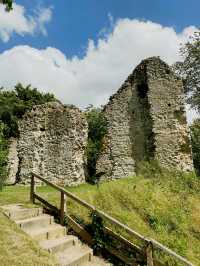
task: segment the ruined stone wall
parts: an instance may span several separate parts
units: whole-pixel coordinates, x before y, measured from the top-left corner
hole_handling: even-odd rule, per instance
[[[16,138],[11,138],[9,139],[8,148],[8,155],[7,160],[8,164],[7,165],[8,177],[6,181],[6,184],[15,184],[17,175],[19,162],[17,148],[17,143],[18,143]]]
[[[105,138],[102,152],[97,162],[97,173],[100,172],[106,173],[106,177],[110,177],[115,178],[132,175],[136,174],[135,173],[135,164],[134,159],[132,155],[132,145],[130,133],[130,127],[131,113],[129,109],[129,101],[132,97],[132,92],[131,85],[129,81],[127,81],[118,92],[118,94],[113,96],[108,104],[105,108],[104,113],[105,117],[107,120],[108,132]]]
[[[82,113],[76,108],[65,107],[56,102],[35,106],[32,110],[24,115],[23,119],[19,124],[20,137],[18,141],[18,149],[19,165],[18,178],[21,183],[28,183],[29,181],[30,172],[33,171],[45,177],[52,182],[62,185],[76,185],[85,182],[85,151],[87,140],[87,132],[88,132],[86,119],[84,118]]]
[[[103,172],[105,178],[119,178],[134,175],[137,165],[142,161],[155,159],[159,161],[162,166],[170,168],[174,167],[181,170],[188,171],[193,170],[193,166],[188,128],[187,127],[185,110],[184,105],[184,98],[182,81],[175,76],[167,65],[157,57],[153,57],[145,60],[140,64],[128,78],[116,94],[111,97],[108,104],[104,107],[104,114],[108,122],[108,134],[105,136],[103,149],[97,162],[97,172]]]
[[[189,171],[193,170],[193,165],[189,133],[187,125],[184,101],[184,94],[182,81],[173,74],[165,63],[159,60],[150,60],[147,66],[147,76],[149,91],[148,95],[150,106],[150,115],[153,121],[153,129],[155,148],[154,156],[164,167],[172,167],[180,169],[180,170]]]

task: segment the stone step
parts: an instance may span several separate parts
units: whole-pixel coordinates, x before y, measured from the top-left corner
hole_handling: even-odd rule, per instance
[[[92,256],[92,257],[91,261],[85,262],[87,263],[82,264],[82,266],[112,266],[114,265],[104,260],[102,257]]]
[[[45,228],[45,227],[50,225],[54,223],[54,217],[51,216],[46,214],[42,214],[42,215],[34,217],[28,218],[29,219],[19,220],[15,221],[17,225],[18,225],[24,230],[32,230],[36,229]]]
[[[66,228],[58,224],[54,224],[47,226],[44,228],[37,229],[33,230],[27,230],[29,229],[23,230],[33,238],[39,242],[43,240],[51,239],[55,239],[64,237],[66,234]]]
[[[78,243],[78,239],[75,236],[71,235],[66,235],[65,237],[56,239],[49,240],[45,240],[40,242],[40,246],[44,249],[45,249],[52,253],[56,253],[61,252],[67,249],[68,248],[73,246]]]
[[[1,207],[6,215],[12,220],[20,220],[27,219],[29,218],[38,216],[42,214],[43,212],[42,208],[27,208],[25,207],[21,204],[11,204],[9,205],[3,206]]]
[[[93,256],[93,251],[88,246],[84,245],[80,242],[76,236],[70,235],[66,235],[66,227],[60,225],[55,223],[53,217],[47,214],[43,214],[42,208],[27,208],[20,204],[12,205],[3,206],[4,213],[18,225],[19,225],[21,229],[34,239],[39,242],[40,246],[45,249],[54,254],[58,261],[61,266],[106,266],[111,265]]]
[[[55,254],[61,266],[79,266],[89,261],[91,261],[93,255],[93,251],[88,246],[82,245],[75,245],[75,246],[68,248],[65,251],[61,252]]]
[[[84,266],[112,266],[114,265],[110,263],[105,261],[104,259],[96,257],[92,257],[92,260],[87,262],[81,265]]]

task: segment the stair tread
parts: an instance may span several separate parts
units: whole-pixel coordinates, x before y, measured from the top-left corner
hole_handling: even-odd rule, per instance
[[[45,219],[49,218],[49,219],[53,216],[51,216],[47,214],[40,214],[42,215],[37,216],[24,219],[20,220],[16,220],[14,221],[18,224],[27,222],[32,221],[37,221],[41,219]]]
[[[73,262],[79,259],[85,255],[87,254],[91,254],[92,256],[92,249],[85,245],[77,245],[66,249],[64,252],[60,252],[56,254],[56,256],[61,264],[62,265],[68,265],[68,264]]]
[[[114,265],[110,263],[105,261],[104,259],[96,257],[97,256],[93,256],[92,261],[87,262],[82,265],[83,266],[111,266]]]
[[[56,239],[44,240],[40,242],[40,246],[46,249],[50,249],[56,246],[64,243],[67,242],[74,240],[76,240],[76,237],[72,235],[66,235],[66,236]]]
[[[49,224],[51,225],[44,227],[46,228],[32,229],[28,229],[26,230],[27,232],[28,233],[32,236],[46,232],[49,232],[59,228],[62,228],[63,230],[64,227],[58,224]]]
[[[2,209],[11,210],[28,210],[37,209],[41,209],[43,208],[37,207],[33,207],[35,208],[31,207],[31,208],[26,207],[22,204],[9,204],[1,206]]]
[[[43,210],[41,207],[37,207],[33,208],[24,207],[23,204],[8,204],[10,205],[5,205],[0,207],[4,210],[5,215],[6,215],[10,218],[15,220],[15,216],[18,215],[26,213],[32,217],[34,217],[30,215],[35,215],[40,213],[41,214]]]

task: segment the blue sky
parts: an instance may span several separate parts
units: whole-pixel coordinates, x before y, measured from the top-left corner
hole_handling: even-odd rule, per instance
[[[48,36],[28,36],[22,37],[15,34],[8,43],[0,43],[0,52],[8,49],[16,45],[23,44],[27,44],[37,48],[44,48],[48,46],[56,47],[69,56],[78,55],[82,55],[89,39],[97,40],[100,32],[102,28],[109,27],[110,23],[108,17],[109,13],[115,21],[119,18],[124,18],[149,20],[160,23],[164,26],[173,26],[176,31],[179,32],[189,25],[194,25],[198,26],[200,23],[200,17],[199,13],[200,7],[200,0],[169,0],[165,1],[161,0],[95,0],[47,0],[43,1],[33,0],[16,0],[17,4],[25,6],[29,14],[33,13],[33,10],[39,6],[53,6],[53,17],[51,23],[47,24]]]
[[[98,105],[106,103],[110,95],[116,91],[141,60],[150,56],[159,56],[170,65],[177,61],[182,60],[179,53],[180,44],[186,42],[191,34],[200,26],[199,20],[200,0],[85,0],[16,0],[13,11],[7,14],[1,4],[0,9],[0,85],[11,89],[18,81],[26,85],[30,84],[42,91],[54,93],[62,102],[85,107],[90,104]]]

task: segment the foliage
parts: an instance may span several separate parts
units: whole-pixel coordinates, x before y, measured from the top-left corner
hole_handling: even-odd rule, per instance
[[[93,243],[93,247],[95,254],[100,254],[100,252],[104,249],[106,242],[105,236],[103,228],[104,228],[103,223],[103,219],[99,216],[97,212],[93,211],[91,215],[92,219],[91,227]]]
[[[137,169],[137,173],[143,176],[143,177],[150,178],[150,177],[154,178],[161,177],[163,175],[164,169],[162,168],[157,160],[153,160],[149,161],[143,161],[139,163],[138,162]],[[165,171],[167,171],[166,169]]]
[[[3,130],[5,138],[13,137],[17,137],[18,135],[18,127],[17,123],[18,119],[22,118],[22,117],[26,111],[31,109],[34,105],[41,104],[51,101],[55,101],[56,100],[52,94],[46,93],[46,94],[39,92],[36,88],[32,89],[30,85],[26,87],[23,87],[20,83],[16,85],[14,90],[6,90],[3,88],[1,88],[0,93],[0,119],[4,124],[5,125]]]
[[[6,11],[11,11],[13,8],[13,0],[0,0],[0,3],[4,4],[6,7]]]
[[[90,178],[90,180],[88,181],[94,182],[95,180],[96,168],[96,164],[98,157],[103,145],[103,139],[107,131],[107,123],[105,118],[102,112],[101,108],[96,108],[92,106],[90,106],[86,111],[86,116],[88,123],[88,128],[89,126],[88,133],[87,156],[88,164],[88,174]]]
[[[181,55],[183,56],[184,60],[183,62],[177,62],[174,66],[174,70],[183,78],[185,90],[187,94],[188,98],[188,102],[192,107],[198,109],[196,110],[200,111],[200,30],[199,30],[191,37],[189,42],[188,42],[184,45],[181,46],[180,51]]]
[[[195,119],[197,120],[193,121],[192,125],[190,126],[191,138],[192,145],[193,159],[194,164],[197,174],[200,175],[200,119]]]

